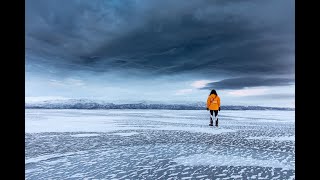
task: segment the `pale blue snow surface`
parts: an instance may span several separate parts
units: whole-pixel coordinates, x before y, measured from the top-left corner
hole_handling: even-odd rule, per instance
[[[209,120],[209,112],[200,110],[68,110],[54,110],[26,109],[25,160],[25,179],[295,179],[295,129],[294,124],[295,118],[294,111],[220,111],[219,118],[219,128],[208,126]]]

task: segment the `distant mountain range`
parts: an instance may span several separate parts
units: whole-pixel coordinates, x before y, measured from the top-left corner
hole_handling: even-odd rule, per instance
[[[206,104],[201,102],[197,103],[172,104],[154,103],[142,102],[138,103],[118,104],[113,103],[109,103],[102,101],[83,99],[69,99],[65,100],[50,100],[35,102],[25,102],[25,109],[159,109],[182,110],[206,110]],[[224,105],[226,106],[221,106],[221,110],[285,110],[294,111],[296,108],[280,107],[274,107],[252,106],[244,106],[228,105]]]

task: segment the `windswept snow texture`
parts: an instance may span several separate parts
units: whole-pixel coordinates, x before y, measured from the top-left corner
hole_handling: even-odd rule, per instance
[[[201,110],[139,110],[135,109],[125,110],[82,110],[26,109],[25,160],[25,179],[295,179],[295,129],[294,125],[295,111],[255,111],[251,110],[243,111],[234,111],[230,110],[220,111],[219,118],[219,128],[209,126],[209,112]]]

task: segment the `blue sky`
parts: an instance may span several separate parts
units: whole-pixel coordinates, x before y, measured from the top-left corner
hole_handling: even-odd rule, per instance
[[[224,105],[253,105],[294,107],[295,91],[295,25],[294,16],[295,12],[294,1],[289,0],[251,1],[211,1],[205,0],[177,1],[135,0],[109,1],[97,0],[87,1],[75,0],[65,1],[59,0],[51,1],[31,0],[26,2],[25,30],[26,46],[25,55],[26,75],[26,99],[83,98],[103,99],[112,102],[156,101],[169,103],[182,102],[200,102],[205,101],[211,89],[216,89]]]

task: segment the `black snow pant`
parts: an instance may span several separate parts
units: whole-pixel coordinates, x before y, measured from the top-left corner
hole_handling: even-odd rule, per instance
[[[215,115],[216,116],[214,116],[216,120],[215,121],[215,126],[218,126],[218,117],[217,119],[218,114],[218,110],[210,110],[211,117],[210,118],[210,125],[213,125],[213,121],[212,116],[213,118],[213,111]]]

